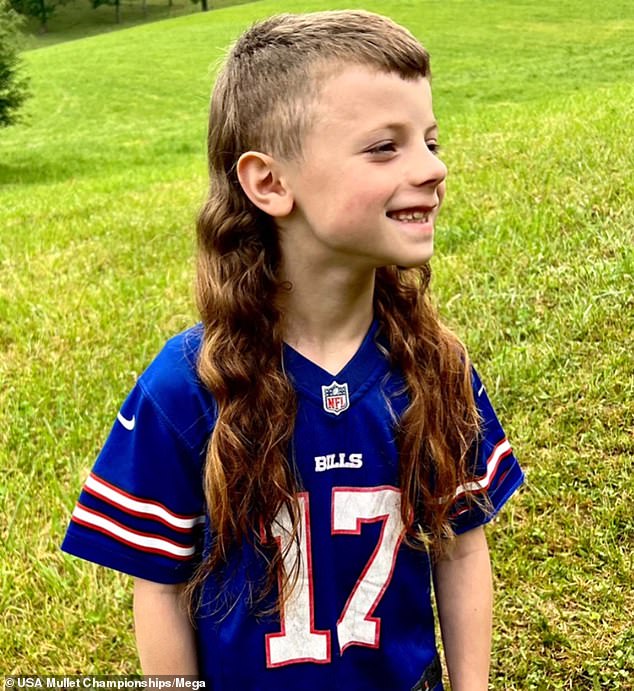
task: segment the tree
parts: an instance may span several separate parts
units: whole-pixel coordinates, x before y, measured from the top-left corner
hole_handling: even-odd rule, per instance
[[[206,12],[209,9],[208,0],[191,0],[193,4],[198,4],[200,1],[202,11]]]
[[[10,6],[7,0],[0,0],[0,127],[5,127],[15,123],[18,119],[18,111],[28,95],[27,80],[18,74],[19,64],[18,52],[21,36],[19,29],[23,20]]]
[[[16,11],[22,14],[38,18],[40,21],[42,33],[48,31],[48,20],[53,13],[56,7],[65,4],[70,0],[11,0],[12,5]]]
[[[117,24],[119,24],[121,20],[120,5],[120,0],[91,0],[91,2],[93,9],[97,9],[100,5],[110,5],[115,7],[115,19]]]

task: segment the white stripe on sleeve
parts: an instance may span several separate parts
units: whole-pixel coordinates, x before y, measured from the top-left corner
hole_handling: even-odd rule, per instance
[[[188,530],[205,521],[205,515],[189,517],[179,516],[170,512],[160,504],[153,502],[140,500],[118,490],[113,486],[102,481],[92,474],[86,480],[85,487],[88,491],[111,503],[135,513],[154,517],[177,529]]]
[[[184,558],[192,556],[195,550],[194,546],[179,545],[166,539],[130,530],[100,514],[85,509],[77,504],[71,516],[79,523],[93,527],[119,540],[134,546],[142,547],[146,550],[160,552],[179,558]]]

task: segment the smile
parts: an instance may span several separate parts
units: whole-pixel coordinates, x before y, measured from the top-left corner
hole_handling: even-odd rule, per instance
[[[428,209],[424,210],[420,209],[405,209],[400,211],[388,212],[387,214],[389,218],[402,222],[426,223],[429,219],[432,210]]]

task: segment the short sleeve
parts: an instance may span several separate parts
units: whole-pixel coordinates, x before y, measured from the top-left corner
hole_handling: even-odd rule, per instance
[[[456,489],[451,517],[453,529],[457,535],[491,521],[495,517],[506,502],[523,482],[524,475],[489,399],[485,388],[476,372],[472,369],[472,380],[475,402],[481,418],[481,427],[477,440],[472,447],[470,464],[472,479]]]
[[[206,521],[201,477],[204,445],[193,443],[181,427],[173,423],[142,376],[119,411],[113,427],[84,485],[74,510],[62,547],[64,551],[87,560],[148,580],[164,583],[178,583],[188,580],[198,562],[202,532]],[[185,396],[181,405],[170,388],[168,406],[182,410],[192,407],[193,396]]]

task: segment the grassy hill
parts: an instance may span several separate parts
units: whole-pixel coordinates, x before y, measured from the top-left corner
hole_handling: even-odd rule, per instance
[[[120,0],[120,16],[117,24],[115,5],[101,5],[94,9],[88,0],[69,0],[68,4],[58,5],[47,23],[47,30],[43,32],[39,18],[29,17],[24,27],[27,49],[35,49],[110,32],[115,32],[139,25],[201,12],[201,0],[194,2],[190,0]],[[250,0],[208,0],[208,9],[213,11],[226,7],[245,3]]]
[[[443,316],[467,342],[528,477],[527,485],[489,531],[497,591],[492,689],[630,689],[634,672],[634,520],[633,516],[634,374],[632,369],[634,196],[631,160],[634,114],[634,17],[628,0],[598,4],[585,0],[519,2],[395,0],[363,3],[407,25],[432,52],[435,108],[450,177],[446,206],[439,223],[434,288]],[[280,2],[259,2],[160,22],[25,52],[33,93],[23,125],[0,132],[0,464],[1,536],[0,643],[5,673],[129,673],[137,670],[130,615],[131,594],[128,579],[65,557],[58,550],[74,500],[125,394],[168,336],[192,323],[193,219],[205,192],[205,134],[208,97],[216,66],[228,43],[253,20],[291,7]],[[346,3],[296,2],[293,11],[346,7]]]

